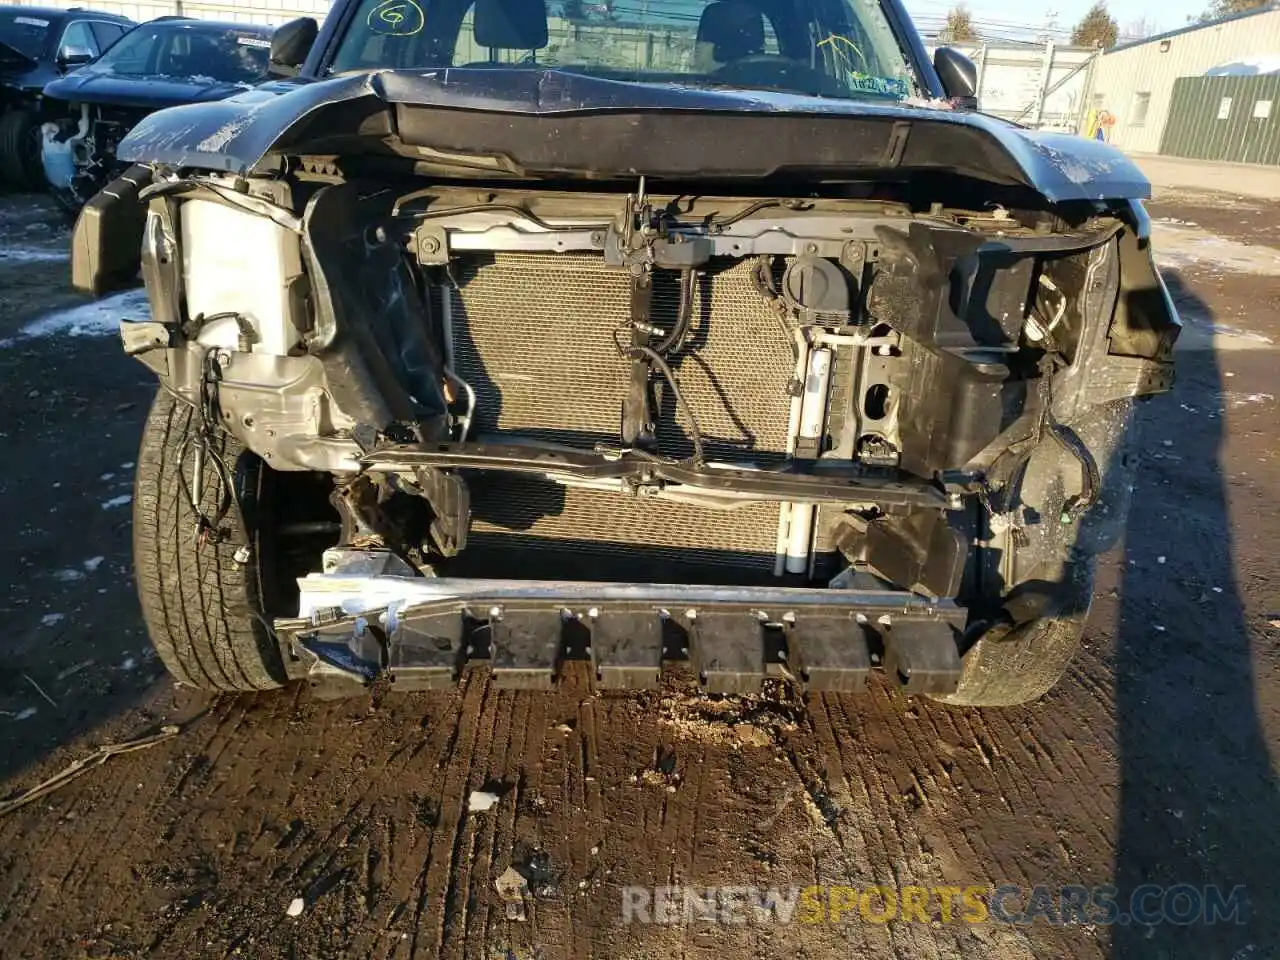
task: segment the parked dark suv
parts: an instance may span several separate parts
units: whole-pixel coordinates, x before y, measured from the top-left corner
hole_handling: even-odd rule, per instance
[[[137,581],[152,642],[179,681],[212,690],[265,689],[304,677],[325,693],[452,686],[469,659],[487,660],[499,686],[548,687],[569,658],[585,658],[600,689],[655,685],[665,662],[687,659],[708,693],[746,693],[776,675],[810,690],[859,690],[872,672],[906,691],[973,706],[1033,700],[1058,680],[1078,643],[1091,600],[1095,559],[1122,530],[1132,481],[1134,401],[1170,388],[1178,320],[1151,259],[1142,174],[1107,144],[1022,128],[974,110],[974,65],[946,47],[929,59],[898,0],[666,0],[550,13],[542,0],[339,0],[318,37],[309,20],[280,27],[272,45],[273,70],[298,75],[224,101],[157,112],[140,123],[118,149],[136,168],[82,215],[76,237],[76,282],[88,290],[134,268],[115,253],[140,248],[152,315],[122,324],[123,347],[161,378],[138,458],[134,532]]]
[[[130,31],[119,43],[93,63],[48,84],[44,90],[45,116],[61,118],[43,125],[42,160],[49,187],[66,207],[77,209],[120,172],[115,152],[117,145],[141,118],[160,108],[221,99],[249,89],[266,79],[272,27],[193,19],[174,16],[145,23]]]
[[[96,58],[134,25],[128,18],[80,8],[63,9],[0,5],[0,185],[33,189],[42,188],[44,181],[40,157],[40,96],[45,84]]]

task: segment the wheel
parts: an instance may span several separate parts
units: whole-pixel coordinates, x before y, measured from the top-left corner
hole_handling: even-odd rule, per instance
[[[0,115],[0,178],[20,189],[38,190],[44,187],[45,179],[41,162],[40,125],[33,110],[12,109]]]
[[[1062,606],[1049,615],[1021,624],[999,623],[987,630],[963,655],[960,684],[954,693],[934,698],[953,705],[990,707],[1018,705],[1039,699],[1059,681],[1079,648],[1089,610],[1093,584],[1094,558],[1089,558],[1070,567]]]
[[[201,519],[189,499],[199,445],[196,441],[200,422],[193,408],[161,389],[153,403],[143,433],[136,470],[133,510],[134,564],[142,613],[153,645],[169,672],[181,683],[209,691],[250,691],[277,688],[287,681],[282,655],[269,627],[273,615],[294,612],[280,609],[283,601],[273,569],[275,548],[270,521],[276,474],[227,433],[218,429],[205,454],[199,493],[200,513],[214,525],[208,536],[196,536]],[[235,488],[236,498],[227,498],[227,486],[211,458],[220,457]]]
[[[1093,455],[1101,484],[1096,500],[1084,515],[1072,523],[1057,522],[1069,497],[1082,490],[1081,464],[1058,443],[1045,442],[1032,454],[1018,492],[1019,516],[1039,518],[1021,529],[1018,537],[1006,530],[992,555],[1001,558],[1002,606],[1000,614],[988,618],[992,623],[962,655],[961,681],[955,693],[936,698],[948,703],[969,706],[1009,706],[1038,699],[1059,681],[1079,646],[1091,604],[1097,556],[1112,548],[1124,530],[1135,478],[1137,439],[1133,399],[1127,398],[1089,407],[1070,423],[1072,431]]]

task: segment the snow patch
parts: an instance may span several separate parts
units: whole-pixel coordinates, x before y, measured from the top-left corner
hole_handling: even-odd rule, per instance
[[[0,265],[18,263],[64,262],[69,259],[69,254],[65,251],[28,248],[11,248],[0,249]]]
[[[83,561],[83,566],[86,571],[93,574],[106,559],[102,556],[94,556]]]
[[[1163,268],[1180,268],[1193,265],[1213,267],[1225,272],[1280,276],[1280,250],[1268,246],[1243,243],[1214,234],[1189,224],[1175,224],[1171,222],[1157,222],[1153,231],[1153,245],[1157,265]]]
[[[101,505],[102,509],[106,510],[124,506],[128,504],[132,501],[132,494],[123,494],[105,501]]]
[[[65,615],[61,613],[50,613],[42,616],[41,621],[42,626],[49,627],[55,626],[65,619]]]
[[[1250,404],[1267,403],[1275,400],[1274,394],[1266,393],[1253,393],[1249,394],[1235,393],[1227,393],[1226,397],[1233,408],[1236,408]]]
[[[78,581],[85,578],[85,573],[79,570],[72,568],[65,568],[57,571],[53,574],[54,578],[60,582],[67,583]]]
[[[1205,76],[1253,76],[1280,73],[1280,55],[1244,57],[1239,60],[1215,66],[1205,71]]]
[[[0,348],[10,347],[22,339],[41,338],[57,336],[109,336],[118,333],[120,319],[125,317],[144,318],[149,316],[149,308],[145,290],[128,291],[72,308],[48,314],[24,326],[13,339],[0,340]]]

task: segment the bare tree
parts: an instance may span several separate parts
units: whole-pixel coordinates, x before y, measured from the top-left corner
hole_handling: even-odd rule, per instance
[[[1157,33],[1159,28],[1154,18],[1145,15],[1139,18],[1127,22],[1120,28],[1119,39],[1128,41],[1145,39]]]
[[[1204,22],[1241,13],[1247,12],[1269,6],[1270,0],[1213,0],[1209,8],[1198,18],[1200,22]]]
[[[1114,45],[1119,33],[1118,25],[1108,11],[1105,0],[1097,0],[1073,31],[1071,41],[1073,45],[1106,49]]]
[[[938,41],[945,43],[954,43],[975,42],[979,40],[978,35],[973,26],[971,12],[966,4],[961,3],[954,7],[948,12],[945,24],[938,35]]]

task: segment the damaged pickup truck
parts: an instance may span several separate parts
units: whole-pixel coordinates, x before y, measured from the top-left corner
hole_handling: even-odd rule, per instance
[[[1145,178],[1106,144],[1019,128],[973,110],[973,65],[944,47],[930,63],[898,0],[655,0],[605,22],[549,16],[541,0],[344,0],[318,34],[303,20],[275,33],[272,66],[299,74],[225,101],[164,111],[144,119],[118,148],[136,166],[89,205],[74,237],[77,285],[96,291],[124,272],[139,230],[151,315],[122,323],[123,347],[161,378],[137,465],[134,562],[151,640],[178,681],[211,690],[267,689],[303,677],[325,694],[452,687],[470,660],[486,660],[497,686],[545,688],[581,659],[598,689],[654,686],[667,662],[687,661],[707,693],[750,693],[774,675],[810,691],[863,689],[869,677],[959,705],[1005,705],[1038,698],[1064,673],[1089,611],[1095,559],[1122,533],[1132,482],[1135,402],[1170,389],[1178,319],[1150,256]]]
[[[42,120],[57,116],[55,104],[42,104],[42,90],[48,83],[89,62],[108,49],[134,25],[125,17],[74,7],[67,9],[0,4],[0,188],[37,189],[44,185],[40,159],[40,127]]]

